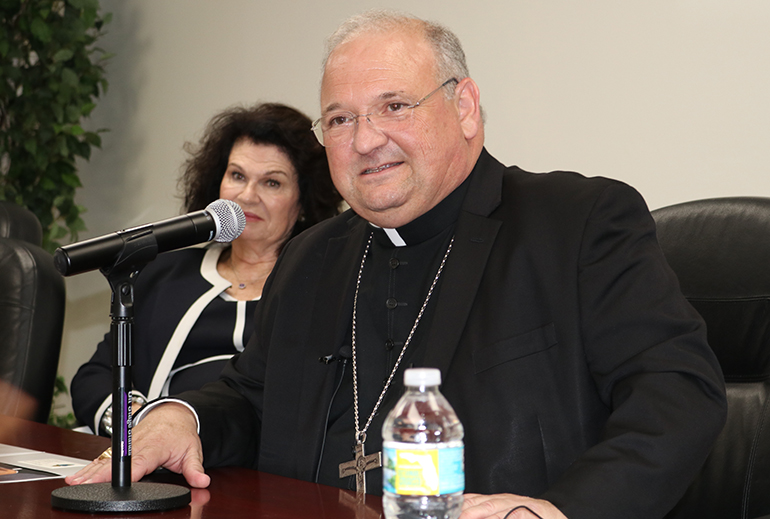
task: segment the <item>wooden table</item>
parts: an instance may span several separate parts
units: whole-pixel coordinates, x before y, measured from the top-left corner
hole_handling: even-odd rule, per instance
[[[66,485],[62,479],[0,484],[0,519],[65,519],[104,517],[111,519],[161,517],[165,519],[198,518],[203,519],[218,518],[323,519],[378,519],[383,517],[380,497],[368,495],[365,503],[358,502],[354,492],[236,467],[211,469],[206,472],[211,476],[211,485],[206,489],[192,489],[192,502],[190,506],[172,511],[150,513],[89,515],[58,510],[51,507],[51,491]],[[85,459],[93,459],[110,445],[109,439],[0,415],[0,443]],[[142,480],[186,485],[182,476],[171,473],[156,473]]]

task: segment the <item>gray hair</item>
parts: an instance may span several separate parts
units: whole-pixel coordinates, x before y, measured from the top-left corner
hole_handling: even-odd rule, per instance
[[[414,16],[397,11],[374,9],[352,17],[347,20],[327,39],[326,50],[322,64],[324,70],[329,57],[337,46],[365,32],[387,32],[404,29],[410,26],[422,31],[427,41],[433,49],[436,65],[436,82],[441,83],[453,77],[459,81],[469,76],[465,55],[460,42],[456,35],[446,27],[437,23],[423,20]]]

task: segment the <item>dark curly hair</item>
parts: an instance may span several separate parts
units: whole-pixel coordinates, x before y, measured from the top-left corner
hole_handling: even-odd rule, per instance
[[[187,212],[204,209],[211,202],[219,198],[220,185],[228,164],[230,153],[235,143],[244,139],[256,144],[275,145],[283,151],[291,162],[297,174],[300,193],[301,215],[293,230],[292,236],[319,222],[340,213],[341,197],[332,183],[324,148],[320,145],[310,129],[312,122],[306,115],[291,107],[276,103],[262,103],[249,107],[238,106],[229,108],[213,117],[207,125],[203,136],[198,144],[185,143],[184,149],[190,156],[183,165],[183,172],[179,180],[180,189],[183,193],[184,207]]]

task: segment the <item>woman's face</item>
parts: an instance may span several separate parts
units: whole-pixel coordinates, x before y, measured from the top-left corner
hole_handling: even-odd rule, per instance
[[[290,236],[300,213],[300,193],[297,174],[290,160],[282,150],[274,145],[255,144],[245,139],[236,142],[231,151],[227,168],[220,184],[220,197],[234,201],[240,205],[246,215],[246,227],[238,239],[241,242],[251,242],[264,250],[270,248],[279,249]]]

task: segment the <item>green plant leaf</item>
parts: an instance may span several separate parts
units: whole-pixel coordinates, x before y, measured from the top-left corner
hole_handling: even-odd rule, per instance
[[[68,49],[62,49],[55,53],[52,59],[56,63],[60,62],[67,61],[73,57],[74,55],[73,51]]]
[[[39,40],[44,43],[49,43],[51,40],[51,30],[44,20],[40,18],[35,18],[30,25],[30,30],[32,34]]]
[[[46,177],[40,180],[40,186],[42,189],[52,191],[57,189],[59,185],[50,178]]]
[[[96,104],[92,102],[87,102],[82,105],[80,110],[82,115],[87,117],[96,106]]]
[[[54,222],[51,226],[49,236],[51,240],[58,240],[62,238],[68,234],[68,230],[64,227],[60,226]]]
[[[61,406],[56,404],[57,397],[63,396],[66,397],[69,395],[66,383],[62,375],[57,375],[55,382],[53,394],[54,403],[48,418],[48,424],[62,428],[72,428],[78,425],[73,413],[62,414],[57,411]]]
[[[84,137],[85,141],[91,145],[100,148],[101,146],[101,137],[97,133],[91,132],[85,132]]]
[[[78,217],[71,220],[67,218],[68,227],[70,232],[73,236],[77,236],[81,232],[87,230],[84,221],[79,217]]]
[[[75,141],[71,144],[74,149],[74,154],[84,158],[89,161],[91,152],[91,146],[86,142]]]
[[[97,19],[97,15],[96,8],[84,8],[81,15],[81,17],[86,27],[92,27]]]
[[[65,67],[62,71],[61,78],[62,76],[62,83],[72,87],[77,87],[79,83],[79,79],[77,74],[71,69]]]
[[[24,148],[32,155],[36,154],[37,148],[37,142],[35,139],[31,138],[24,141]]]
[[[77,175],[73,173],[74,174],[68,174],[62,175],[62,181],[66,184],[72,187],[81,187],[82,185]]]
[[[56,122],[63,123],[64,121],[64,111],[60,104],[56,103],[51,105],[51,110],[56,118]],[[54,125],[54,132],[58,133],[61,132],[61,125]]]
[[[65,108],[66,118],[68,122],[73,123],[77,123],[80,119],[81,114],[78,106],[70,105]]]
[[[49,163],[48,156],[45,154],[37,154],[35,157],[35,164],[40,171],[45,171]]]
[[[58,140],[59,148],[59,154],[64,157],[65,157],[69,156],[70,152],[65,139],[61,138],[63,139]]]

